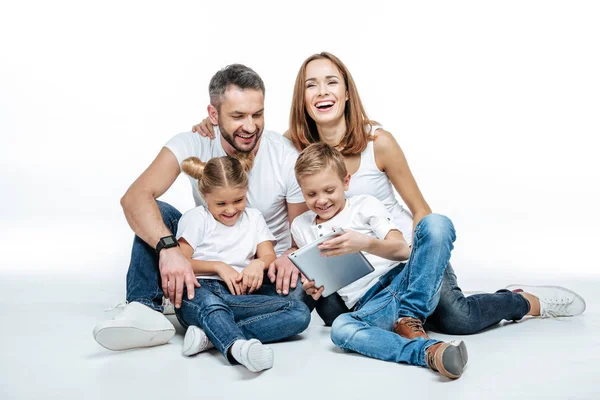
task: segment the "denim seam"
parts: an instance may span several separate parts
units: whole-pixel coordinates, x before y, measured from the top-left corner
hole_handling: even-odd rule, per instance
[[[291,304],[288,303],[283,309],[277,310],[267,314],[262,314],[253,318],[238,322],[238,326],[245,326],[248,324],[268,318],[276,316],[291,309]]]
[[[183,301],[195,309],[196,313],[200,316],[202,316],[202,312],[201,307],[200,307],[192,302],[185,300]],[[221,347],[224,347],[222,342],[219,339],[217,335],[214,335],[214,331],[208,326],[206,324],[202,324],[205,326],[203,327],[205,331],[210,331],[217,340],[218,340]],[[200,318],[201,322],[204,318]]]

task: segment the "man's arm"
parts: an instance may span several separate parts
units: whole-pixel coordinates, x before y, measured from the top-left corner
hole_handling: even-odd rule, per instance
[[[126,218],[132,230],[151,247],[155,248],[160,238],[177,232],[170,232],[163,222],[158,206],[155,200],[163,194],[173,184],[180,172],[180,166],[174,154],[168,148],[163,148],[151,164],[133,183],[121,199],[121,204]],[[192,299],[194,295],[194,287],[199,286],[192,269],[191,264],[181,252],[178,246],[160,251],[159,266],[163,291],[178,309],[181,304],[184,283],[187,285],[188,298]]]
[[[271,282],[276,284],[277,293],[287,295],[289,292],[289,288],[295,289],[298,281],[299,271],[289,260],[287,255],[296,249],[293,237],[292,238],[292,247],[286,251],[279,257],[269,265],[268,276]],[[288,217],[290,227],[295,218],[308,210],[308,208],[304,202],[302,203],[287,203]]]

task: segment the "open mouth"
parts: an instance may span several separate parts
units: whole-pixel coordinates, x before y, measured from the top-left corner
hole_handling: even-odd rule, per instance
[[[231,215],[225,214],[221,214],[222,217],[227,220],[233,219],[237,214],[238,213],[235,213]]]
[[[319,111],[327,111],[333,107],[335,103],[334,101],[328,100],[326,101],[321,101],[316,103],[315,106]]]
[[[332,207],[333,207],[333,204],[328,205],[330,206],[324,207],[316,207],[316,209],[322,212],[324,212],[328,210]]]
[[[236,136],[240,138],[243,142],[251,142],[254,140],[255,134],[236,134]]]

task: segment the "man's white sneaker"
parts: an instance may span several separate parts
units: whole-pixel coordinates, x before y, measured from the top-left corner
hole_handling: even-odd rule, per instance
[[[182,348],[182,354],[189,357],[197,354],[212,348],[214,348],[214,346],[204,331],[200,328],[196,326],[189,326],[186,332]]]
[[[524,292],[529,293],[537,297],[540,302],[540,315],[542,318],[565,317],[575,316],[584,312],[586,308],[586,304],[584,300],[580,295],[568,289],[558,286],[543,286],[521,285],[508,285],[506,289],[512,291],[521,289]]]
[[[172,338],[175,333],[175,328],[165,316],[149,307],[137,302],[131,302],[126,305],[121,313],[112,319],[101,322],[95,327],[93,331],[94,339],[102,346],[110,350],[124,350],[143,347],[148,347],[165,344]]]

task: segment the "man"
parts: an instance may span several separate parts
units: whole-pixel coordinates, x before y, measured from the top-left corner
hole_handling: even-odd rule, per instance
[[[258,74],[244,65],[236,64],[225,67],[214,75],[209,86],[210,102],[208,109],[210,121],[218,127],[216,140],[212,141],[191,132],[180,133],[170,140],[147,169],[131,185],[120,201],[130,227],[136,233],[127,278],[127,305],[122,313],[113,319],[99,323],[94,330],[94,336],[98,343],[112,351],[166,344],[175,333],[174,327],[163,314],[163,295],[178,309],[185,294],[191,299],[194,295],[194,288],[199,286],[190,263],[180,251],[174,236],[181,213],[173,207],[156,199],[168,190],[181,172],[181,163],[186,157],[195,156],[206,162],[211,158],[228,155],[233,157],[245,153],[255,154],[254,165],[249,175],[248,206],[260,210],[277,241],[275,249],[279,258],[268,268],[268,278],[277,285],[263,285],[258,294],[290,294],[300,299],[311,301],[297,283],[299,272],[285,256],[291,251],[292,243],[289,227],[294,218],[307,210],[302,194],[295,178],[293,167],[298,153],[285,138],[274,132],[264,131],[264,83]],[[195,180],[191,179],[196,205],[204,204]]]

